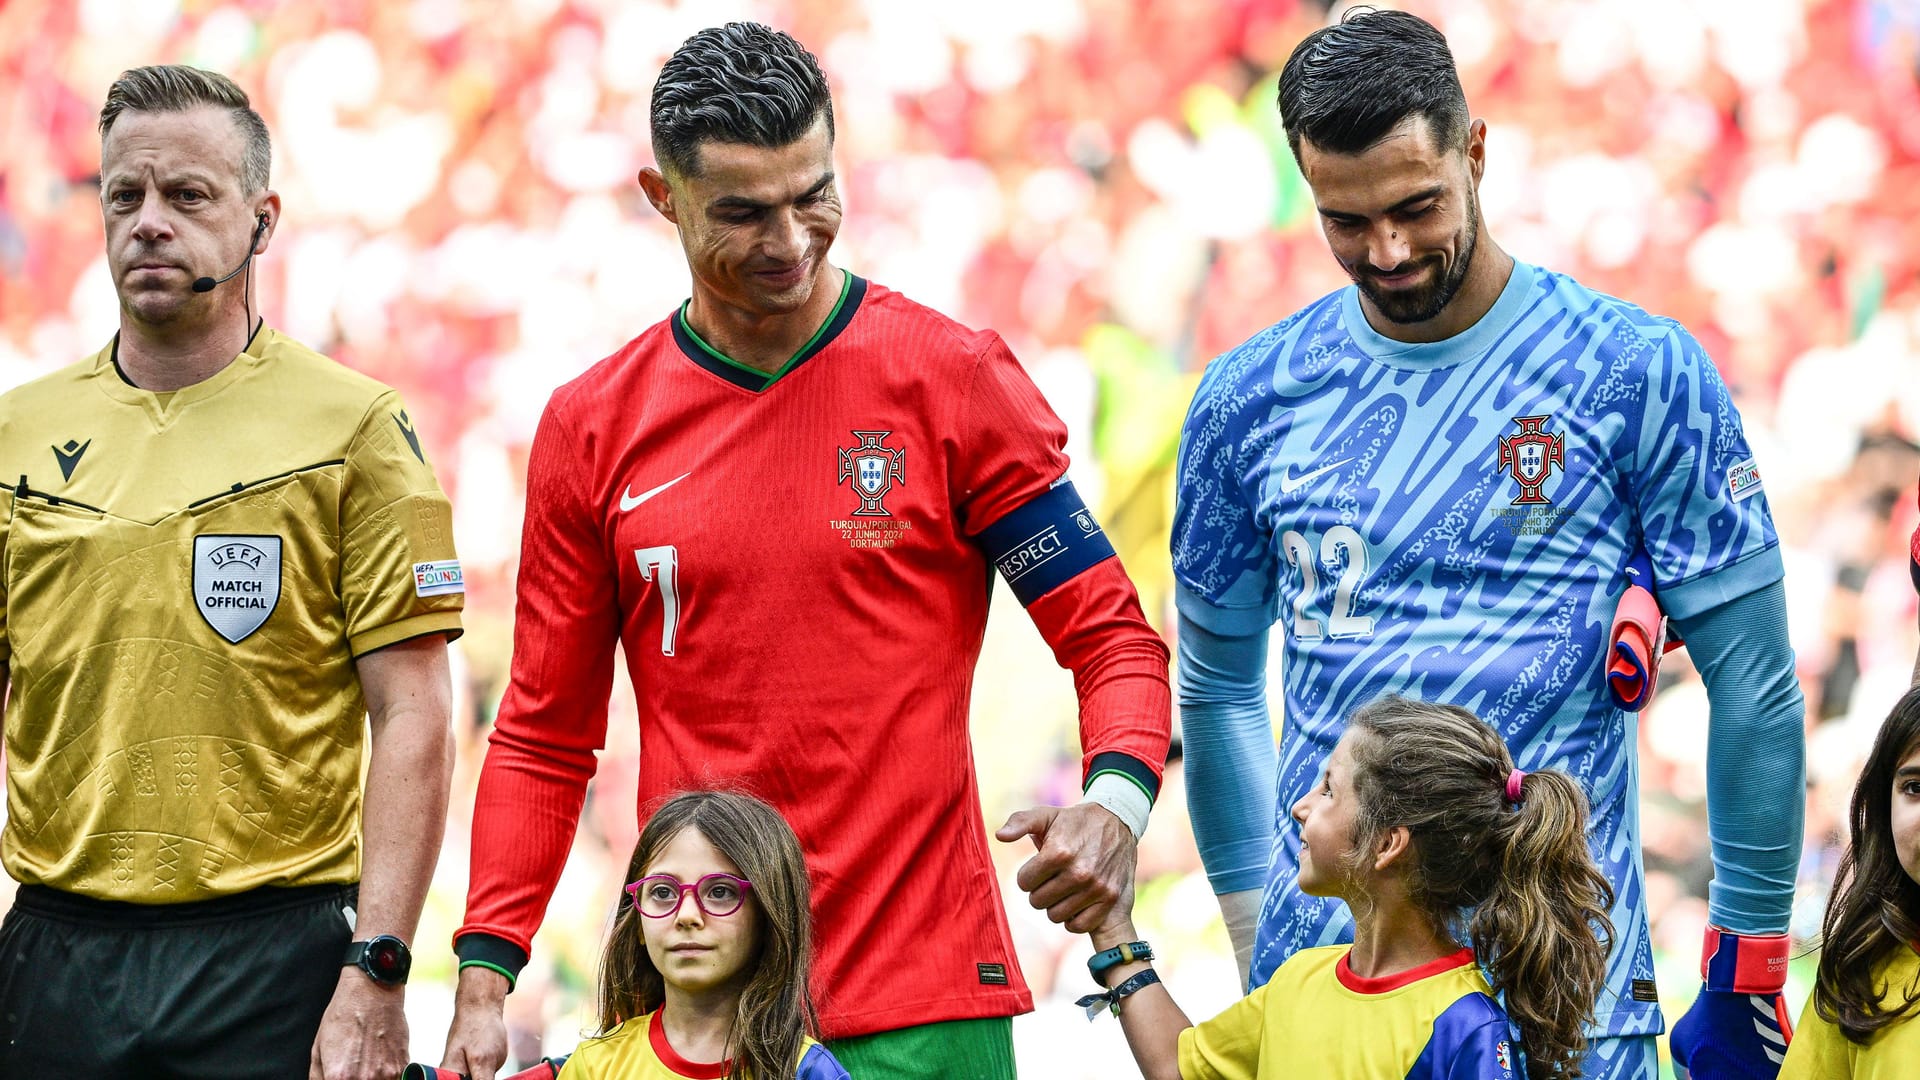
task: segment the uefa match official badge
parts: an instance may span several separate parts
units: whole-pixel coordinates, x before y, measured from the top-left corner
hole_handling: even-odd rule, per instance
[[[207,623],[226,641],[236,645],[261,627],[276,607],[281,585],[282,539],[278,536],[252,535],[201,535],[194,538],[192,583],[194,604]]]
[[[1544,426],[1551,417],[1542,415],[1512,418],[1522,428],[1517,435],[1500,437],[1498,467],[1501,471],[1510,473],[1520,487],[1520,493],[1511,503],[1515,506],[1548,505],[1551,501],[1541,493],[1555,466],[1565,470],[1564,434],[1544,432]]]
[[[904,486],[904,448],[889,447],[884,444],[891,431],[855,430],[851,433],[859,440],[858,446],[837,449],[839,468],[837,483],[844,484],[851,480],[861,505],[850,513],[855,517],[892,517],[882,501],[896,480]]]

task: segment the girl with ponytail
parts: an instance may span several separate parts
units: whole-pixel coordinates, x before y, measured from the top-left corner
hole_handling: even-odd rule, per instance
[[[1354,712],[1318,786],[1291,809],[1302,830],[1299,881],[1304,892],[1343,899],[1354,914],[1354,944],[1302,949],[1265,984],[1212,1020],[1194,1027],[1150,971],[1151,948],[1136,939],[1129,896],[1093,935],[1095,978],[1111,990],[1081,1000],[1090,1011],[1117,1011],[1139,1067],[1149,1080],[1315,1076],[1332,1080],[1391,1077],[1555,1080],[1578,1077],[1588,1021],[1603,983],[1611,925],[1606,915],[1613,894],[1587,847],[1585,794],[1565,772],[1520,773],[1499,736],[1468,710],[1387,696]],[[1518,1033],[1524,1059],[1509,1040],[1509,1021]]]

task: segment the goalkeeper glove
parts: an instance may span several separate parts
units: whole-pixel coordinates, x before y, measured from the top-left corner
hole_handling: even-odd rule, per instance
[[[1786,934],[1744,935],[1709,926],[1706,932],[1702,963],[1704,986],[1692,1006],[1673,1028],[1670,1041],[1676,1073],[1680,1080],[1775,1080],[1792,1034],[1787,1005],[1783,995],[1790,941]]]

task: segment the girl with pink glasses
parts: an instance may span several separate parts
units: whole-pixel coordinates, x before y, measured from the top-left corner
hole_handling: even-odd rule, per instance
[[[811,950],[808,880],[801,849],[790,827],[774,809],[755,798],[723,791],[693,791],[674,796],[644,826],[627,870],[629,879],[602,962],[599,993],[601,1028],[566,1060],[560,1080],[849,1080],[830,1052],[808,1035],[818,1024],[808,985]]]

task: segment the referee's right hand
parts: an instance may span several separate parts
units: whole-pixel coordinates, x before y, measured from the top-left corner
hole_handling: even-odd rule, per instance
[[[485,967],[471,966],[460,971],[454,1014],[441,1067],[476,1080],[495,1080],[498,1071],[507,1059],[509,1047],[504,1015],[504,998],[510,987],[505,977]]]

